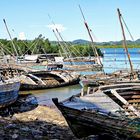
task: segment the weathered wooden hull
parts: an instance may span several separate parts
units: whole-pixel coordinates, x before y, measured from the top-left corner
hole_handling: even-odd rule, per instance
[[[55,83],[57,84],[53,83],[52,83],[44,85],[40,85],[26,84],[22,83],[20,89],[21,90],[32,90],[43,89],[47,89],[60,87],[65,86],[77,84],[79,83],[79,79],[74,79],[73,81],[60,83],[59,84]]]
[[[67,70],[70,71],[68,70],[73,71],[99,71],[103,70],[103,66],[95,64],[96,65],[66,65],[65,63],[64,68],[65,69]]]
[[[65,106],[63,103],[58,103],[58,101],[57,99],[53,99],[53,101],[58,108],[62,113],[71,129],[75,135],[76,137],[80,138],[85,137],[91,135],[96,135],[105,134],[113,136],[111,137],[116,137],[124,139],[131,138],[136,139],[140,139],[140,120],[138,119],[133,120],[131,119],[126,118],[113,116],[103,114],[95,111],[81,110],[76,109]]]
[[[43,71],[33,72],[29,74],[27,74],[27,77],[22,80],[22,79],[20,80],[24,82],[21,82],[21,86],[20,90],[29,90],[44,89],[60,87],[69,85],[78,84],[80,80],[79,77],[79,75],[70,73],[71,72],[64,71],[60,70],[62,71]],[[26,78],[29,78],[30,81],[26,81],[29,80]]]
[[[20,82],[7,82],[5,83],[1,83],[0,86],[0,108],[7,106],[13,103],[17,100],[18,96],[18,92],[20,87]]]

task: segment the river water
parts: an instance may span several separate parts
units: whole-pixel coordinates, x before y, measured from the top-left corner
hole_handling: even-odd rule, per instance
[[[49,106],[53,105],[52,100],[52,98],[56,98],[57,97],[59,101],[65,100],[67,98],[73,96],[71,95],[75,95],[79,93],[80,93],[81,89],[81,87],[78,83],[77,85],[68,86],[64,87],[56,88],[41,90],[24,91],[22,91],[19,93],[26,94],[30,93],[32,94],[36,97],[39,104],[41,105],[45,105]]]
[[[81,87],[81,86],[77,84],[77,85],[63,87],[57,88],[48,89],[44,90],[37,90],[22,92],[20,93],[32,93],[37,99],[39,104],[46,105],[48,106],[53,104],[51,100],[52,98],[56,98],[56,97],[61,101],[73,95],[80,93]],[[102,49],[102,51],[104,54],[103,62],[104,68],[104,72],[109,73],[113,72],[117,70],[127,69],[129,70],[130,68],[127,57],[123,48],[118,48],[116,49],[112,48],[108,48],[106,49]],[[134,69],[140,69],[140,49],[138,48],[132,48],[134,49],[129,49],[129,51],[133,65]],[[85,72],[88,74],[95,74],[95,72]],[[82,74],[84,74],[83,72]]]
[[[104,70],[106,73],[110,73],[116,71],[116,70],[125,69],[129,70],[130,68],[129,62],[126,54],[123,48],[118,48],[116,49],[112,48],[108,48],[106,49],[102,49],[102,52],[104,52],[104,56],[103,60]],[[140,48],[133,48],[131,49],[132,48],[128,49],[132,63],[133,63],[133,68],[136,69],[140,69]]]

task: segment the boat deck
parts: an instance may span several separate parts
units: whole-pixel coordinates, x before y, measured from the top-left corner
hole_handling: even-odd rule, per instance
[[[86,96],[77,97],[73,97],[69,100],[68,100],[65,102],[64,103],[65,106],[81,110],[81,109],[88,110],[94,110],[98,111],[102,113],[108,114],[109,113],[113,114],[117,116],[120,114],[118,113],[120,110],[123,111],[123,108],[120,106],[104,93],[102,92],[94,92],[96,93],[85,95]]]

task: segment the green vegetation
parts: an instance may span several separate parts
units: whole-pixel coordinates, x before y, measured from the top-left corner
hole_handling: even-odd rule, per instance
[[[40,35],[38,36],[40,37],[33,39],[35,40],[19,40],[16,38],[13,39],[13,42],[18,53],[18,55],[33,54],[40,54],[44,53],[42,54],[49,53],[55,53],[59,52],[56,50],[58,50],[58,46],[55,46],[51,45],[51,44],[48,39],[46,39]],[[3,51],[4,55],[5,54],[15,55],[15,50],[12,48],[14,48],[11,41],[4,39],[0,39],[1,44],[0,46],[2,51],[1,52]]]
[[[51,41],[51,42],[46,38],[45,38],[41,35],[38,36],[38,37],[33,40],[19,40],[16,38],[13,39],[13,42],[17,51],[18,55],[21,56],[27,54],[43,54],[54,53],[58,53],[64,56],[66,56],[66,52],[68,56],[76,57],[74,56],[95,56],[94,49],[93,47],[92,49],[90,42],[84,44],[80,44],[72,42],[61,42],[62,45],[60,47],[60,44],[56,41]],[[13,46],[11,41],[4,39],[0,39],[0,42],[1,54],[5,54],[16,55],[16,53]],[[102,56],[103,56],[102,52],[101,52],[100,48],[123,48],[123,45],[122,47],[121,42],[118,42],[121,44],[114,44],[114,45],[107,43],[96,43],[96,47],[99,55]],[[127,45],[128,48],[140,48],[140,44],[132,44],[132,43]],[[66,47],[61,47],[64,46]],[[66,44],[68,45],[65,45]]]
[[[93,48],[89,45],[71,45],[70,47],[70,51],[72,54],[72,56],[95,56],[95,53],[94,48]],[[96,47],[97,51],[99,55],[99,56],[103,56],[103,55],[100,49]]]
[[[40,35],[38,36],[40,37],[33,39],[35,40],[19,40],[16,38],[13,39],[13,42],[19,56],[27,54],[44,54],[53,53],[57,53],[61,52],[61,54],[65,56],[66,51],[67,52],[69,56],[70,55],[74,57],[75,56],[94,56],[94,49],[90,47],[90,45],[75,45],[68,43],[70,42],[65,43],[68,44],[66,48],[65,46],[63,50],[61,46],[59,46],[58,42],[51,42],[47,39],[46,39]],[[16,55],[16,53],[13,46],[11,41],[4,39],[0,39],[0,43],[1,53],[6,55],[8,54],[12,55]],[[97,49],[100,56],[102,56],[100,49]],[[60,42],[63,44],[64,44],[64,42]],[[65,48],[65,52],[64,50]]]

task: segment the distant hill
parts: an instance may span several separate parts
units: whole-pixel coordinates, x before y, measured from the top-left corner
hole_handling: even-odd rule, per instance
[[[114,41],[104,42],[95,42],[96,45],[121,45],[122,44],[122,40],[118,41]],[[87,44],[91,42],[83,39],[78,39],[73,41],[70,43],[75,44]],[[136,45],[140,45],[140,39],[138,39],[134,41],[128,40],[127,39],[127,44],[131,45],[135,44]]]
[[[96,45],[106,46],[113,45],[122,45],[122,40],[118,41],[114,41],[104,42],[95,42]],[[82,39],[75,39],[77,40],[69,41],[68,42],[68,43],[78,45],[78,44],[81,45],[89,44],[90,42],[90,41]],[[140,45],[140,39],[138,39],[134,41],[128,40],[127,39],[127,44],[130,45]],[[56,41],[51,41],[51,44],[58,44],[58,42]]]
[[[137,44],[140,44],[140,39],[138,39],[134,42]]]
[[[71,42],[74,44],[89,44],[91,42],[86,40],[80,39],[78,39]]]

